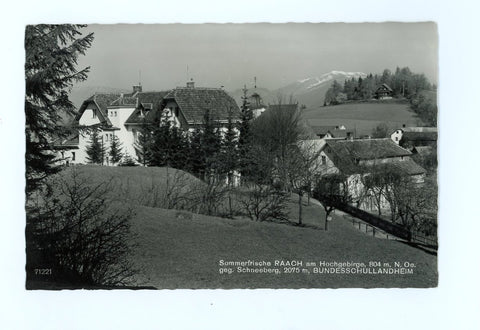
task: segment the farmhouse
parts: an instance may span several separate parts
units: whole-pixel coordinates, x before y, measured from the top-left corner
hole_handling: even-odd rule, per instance
[[[391,99],[393,94],[393,90],[386,84],[385,83],[380,86],[379,86],[375,92],[375,98],[380,100],[385,99]]]
[[[335,140],[327,140],[321,147],[319,155],[320,163],[319,170],[319,174],[323,175],[337,173],[341,173],[348,176],[348,184],[351,196],[358,206],[367,209],[371,209],[373,204],[370,196],[364,194],[364,188],[362,179],[374,171],[380,166],[386,166],[397,172],[412,178],[413,182],[419,183],[423,182],[426,171],[411,158],[412,153],[396,144],[389,138],[382,139]]]
[[[108,149],[114,136],[118,138],[123,147],[124,153],[136,160],[139,150],[139,139],[141,135],[142,127],[146,124],[158,124],[161,118],[167,118],[176,126],[186,131],[191,131],[203,124],[205,111],[209,110],[212,119],[221,125],[226,124],[231,117],[234,121],[238,120],[240,111],[234,100],[223,89],[215,88],[195,88],[194,82],[188,82],[186,87],[178,87],[170,91],[148,92],[143,92],[141,84],[134,86],[131,94],[96,94],[85,100],[82,104],[72,126],[78,130],[77,134],[56,143],[55,146],[59,153],[58,157],[66,164],[77,163],[82,164],[87,163],[87,150],[93,128],[98,130],[100,140],[106,150],[103,165],[110,165],[108,154]]]

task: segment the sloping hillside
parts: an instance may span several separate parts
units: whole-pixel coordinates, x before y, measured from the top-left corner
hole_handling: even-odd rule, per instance
[[[340,215],[335,216],[326,233],[323,229],[318,229],[238,219],[234,220],[204,216],[180,211],[140,207],[133,223],[138,235],[139,246],[134,260],[141,271],[138,277],[139,285],[153,286],[160,289],[189,288],[193,289],[210,288],[329,288],[352,287],[431,287],[437,285],[437,266],[436,257],[397,241],[374,238],[359,231]],[[392,265],[396,262],[407,262],[415,264],[413,274],[396,275],[348,274],[315,274],[310,266],[310,273],[296,273],[296,269],[290,269],[294,273],[287,273],[284,267],[270,267],[280,269],[281,274],[249,273],[237,273],[237,267],[219,267],[220,260],[227,261],[270,261],[274,266],[275,260],[287,261],[296,260],[304,262],[301,268],[306,268],[306,262],[364,262],[367,266],[369,262],[387,262]],[[324,214],[321,207],[313,205],[304,207],[304,220],[322,227]],[[220,273],[220,269],[233,269],[232,274]]]
[[[310,125],[318,126],[339,125],[344,125],[349,129],[356,129],[356,136],[369,135],[374,127],[381,123],[386,123],[392,131],[397,128],[402,127],[403,123],[407,126],[421,126],[421,120],[409,108],[408,103],[350,103],[333,106],[322,107],[315,109],[307,109],[303,116]]]
[[[323,229],[324,211],[317,203],[303,204],[303,221],[306,227],[264,222],[255,222],[244,218],[228,219],[206,216],[183,211],[163,209],[161,204],[155,205],[146,195],[161,195],[169,186],[176,185],[185,192],[190,193],[192,188],[202,182],[187,173],[169,168],[78,166],[62,171],[59,175],[70,181],[72,171],[76,171],[92,185],[103,182],[111,184],[108,198],[125,206],[133,206],[136,214],[132,220],[132,228],[136,235],[134,242],[138,246],[132,260],[140,271],[136,277],[136,284],[140,286],[153,286],[160,289],[189,288],[287,288],[366,287],[429,287],[437,285],[437,270],[436,257],[397,241],[374,238],[359,231],[339,213],[334,216],[327,233]],[[275,260],[284,261],[296,260],[304,262],[300,268],[306,268],[306,262],[354,262],[358,263],[387,262],[413,263],[415,267],[412,274],[314,274],[310,266],[310,273],[296,273],[295,268],[285,269],[281,266],[274,266]],[[272,267],[280,270],[281,274],[238,273],[235,267],[219,267],[219,261],[243,261],[248,260],[272,262]],[[298,213],[298,196],[292,195],[288,205],[292,222],[296,222]],[[234,268],[232,274],[220,273],[220,268]]]

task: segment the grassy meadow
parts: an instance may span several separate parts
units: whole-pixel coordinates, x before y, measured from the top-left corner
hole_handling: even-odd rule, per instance
[[[381,123],[386,123],[392,131],[400,127],[404,124],[407,126],[417,126],[421,125],[420,119],[409,108],[408,103],[352,103],[308,109],[305,110],[304,117],[310,125],[316,126],[345,125],[347,129],[356,129],[358,136],[366,135],[371,133],[372,129]]]
[[[106,182],[115,183],[109,198],[124,205],[129,205],[135,209],[135,215],[132,220],[132,229],[135,234],[136,252],[131,257],[139,271],[136,281],[137,286],[151,286],[162,289],[189,288],[193,289],[210,288],[331,288],[354,287],[431,287],[437,285],[437,264],[436,257],[398,241],[375,238],[359,231],[339,213],[334,215],[327,232],[323,230],[324,222],[323,208],[313,201],[308,205],[305,197],[303,201],[303,227],[293,225],[298,221],[298,195],[292,194],[288,203],[291,224],[280,224],[268,222],[257,222],[241,217],[230,219],[207,216],[189,212],[150,206],[140,198],[153,185],[161,188],[167,184],[167,172],[170,181],[179,176],[186,178],[192,184],[198,184],[197,179],[181,171],[163,168],[79,166],[75,169],[93,183]],[[404,275],[379,275],[281,274],[263,274],[247,273],[219,274],[219,260],[232,261],[253,260],[257,261],[300,260],[304,262],[335,261],[365,262],[376,261],[394,263],[407,261],[415,264],[414,274]],[[60,174],[68,178],[70,168]]]

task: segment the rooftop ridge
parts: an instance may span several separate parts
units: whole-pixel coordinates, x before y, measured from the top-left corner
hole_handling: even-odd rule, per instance
[[[198,89],[205,90],[218,90],[225,91],[225,90],[221,88],[207,87],[192,87],[178,86],[174,89],[178,89],[195,90],[200,90]]]

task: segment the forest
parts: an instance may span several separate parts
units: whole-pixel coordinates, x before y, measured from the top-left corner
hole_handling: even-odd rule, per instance
[[[369,73],[366,77],[353,78],[345,80],[343,85],[335,80],[325,94],[324,106],[336,105],[351,102],[362,102],[376,100],[376,90],[385,83],[391,90],[390,95],[394,101],[409,102],[411,110],[415,112],[424,123],[429,126],[437,126],[436,85],[431,83],[422,73],[418,74],[413,72],[407,67],[401,68],[397,67],[393,74],[389,69],[385,69],[381,75]],[[435,94],[435,98],[431,96]]]

